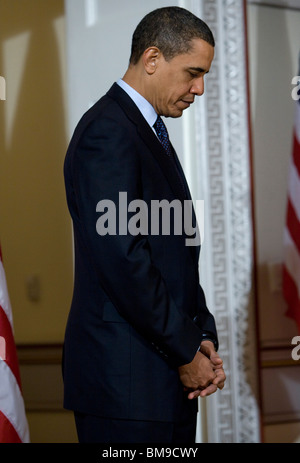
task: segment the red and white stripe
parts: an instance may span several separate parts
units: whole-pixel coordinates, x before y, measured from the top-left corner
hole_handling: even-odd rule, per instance
[[[296,104],[296,110],[293,135],[293,151],[290,164],[287,207],[286,222],[284,232],[284,251],[283,274],[283,294],[288,307],[286,315],[296,321],[300,333],[300,99]]]
[[[29,443],[29,432],[21,386],[20,374],[16,348],[13,331],[12,311],[6,282],[6,278],[2,260],[1,247],[0,250],[0,338],[1,342],[0,355],[0,443]]]

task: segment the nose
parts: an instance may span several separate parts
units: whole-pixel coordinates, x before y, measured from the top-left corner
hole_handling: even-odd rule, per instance
[[[198,96],[200,96],[204,94],[204,77],[202,76],[200,77],[194,81],[192,86],[190,90],[190,93],[194,94]]]

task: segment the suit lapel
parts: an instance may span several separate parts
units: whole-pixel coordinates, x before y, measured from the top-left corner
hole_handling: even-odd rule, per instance
[[[176,170],[176,166],[172,159],[165,153],[165,151],[157,137],[135,104],[122,88],[115,83],[108,92],[107,95],[111,97],[118,102],[127,116],[136,126],[141,137],[157,161],[167,180],[175,196],[182,201],[188,198],[183,188]]]
[[[185,200],[191,200],[191,195],[180,163],[175,151],[174,152],[175,162],[168,156],[157,137],[141,113],[136,105],[123,89],[119,85],[115,83],[108,92],[107,95],[117,101],[127,116],[136,126],[141,137],[157,161],[165,176],[176,198],[180,199],[184,205]],[[191,220],[194,227],[197,226],[194,209],[192,206],[192,209],[184,212],[192,215],[188,220]],[[189,246],[193,258],[197,260],[199,256],[195,251],[199,247]],[[180,174],[184,183],[184,189],[179,176]]]

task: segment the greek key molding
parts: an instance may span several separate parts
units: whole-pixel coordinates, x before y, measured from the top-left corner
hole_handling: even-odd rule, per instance
[[[208,23],[213,31],[216,41],[215,58],[205,85],[205,95],[197,100],[195,111],[197,171],[197,197],[205,200],[205,241],[201,254],[200,273],[209,306],[216,318],[220,340],[220,354],[224,361],[227,379],[225,388],[206,399],[208,430],[208,441],[225,443],[256,442],[260,440],[257,392],[257,374],[256,365],[254,308],[252,284],[252,233],[250,181],[247,86],[245,55],[245,34],[243,2],[239,0],[205,0],[201,2],[192,0],[192,11]]]

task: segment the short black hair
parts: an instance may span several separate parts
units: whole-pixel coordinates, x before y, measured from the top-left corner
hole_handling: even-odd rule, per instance
[[[197,37],[204,40],[214,47],[215,41],[212,32],[206,23],[189,11],[183,8],[174,6],[161,8],[155,10],[146,15],[140,22],[133,33],[131,50],[130,63],[135,64],[137,63],[145,50],[151,46],[155,46],[160,49],[164,57],[167,61],[171,60],[174,56],[188,52],[191,48],[191,41]]]

